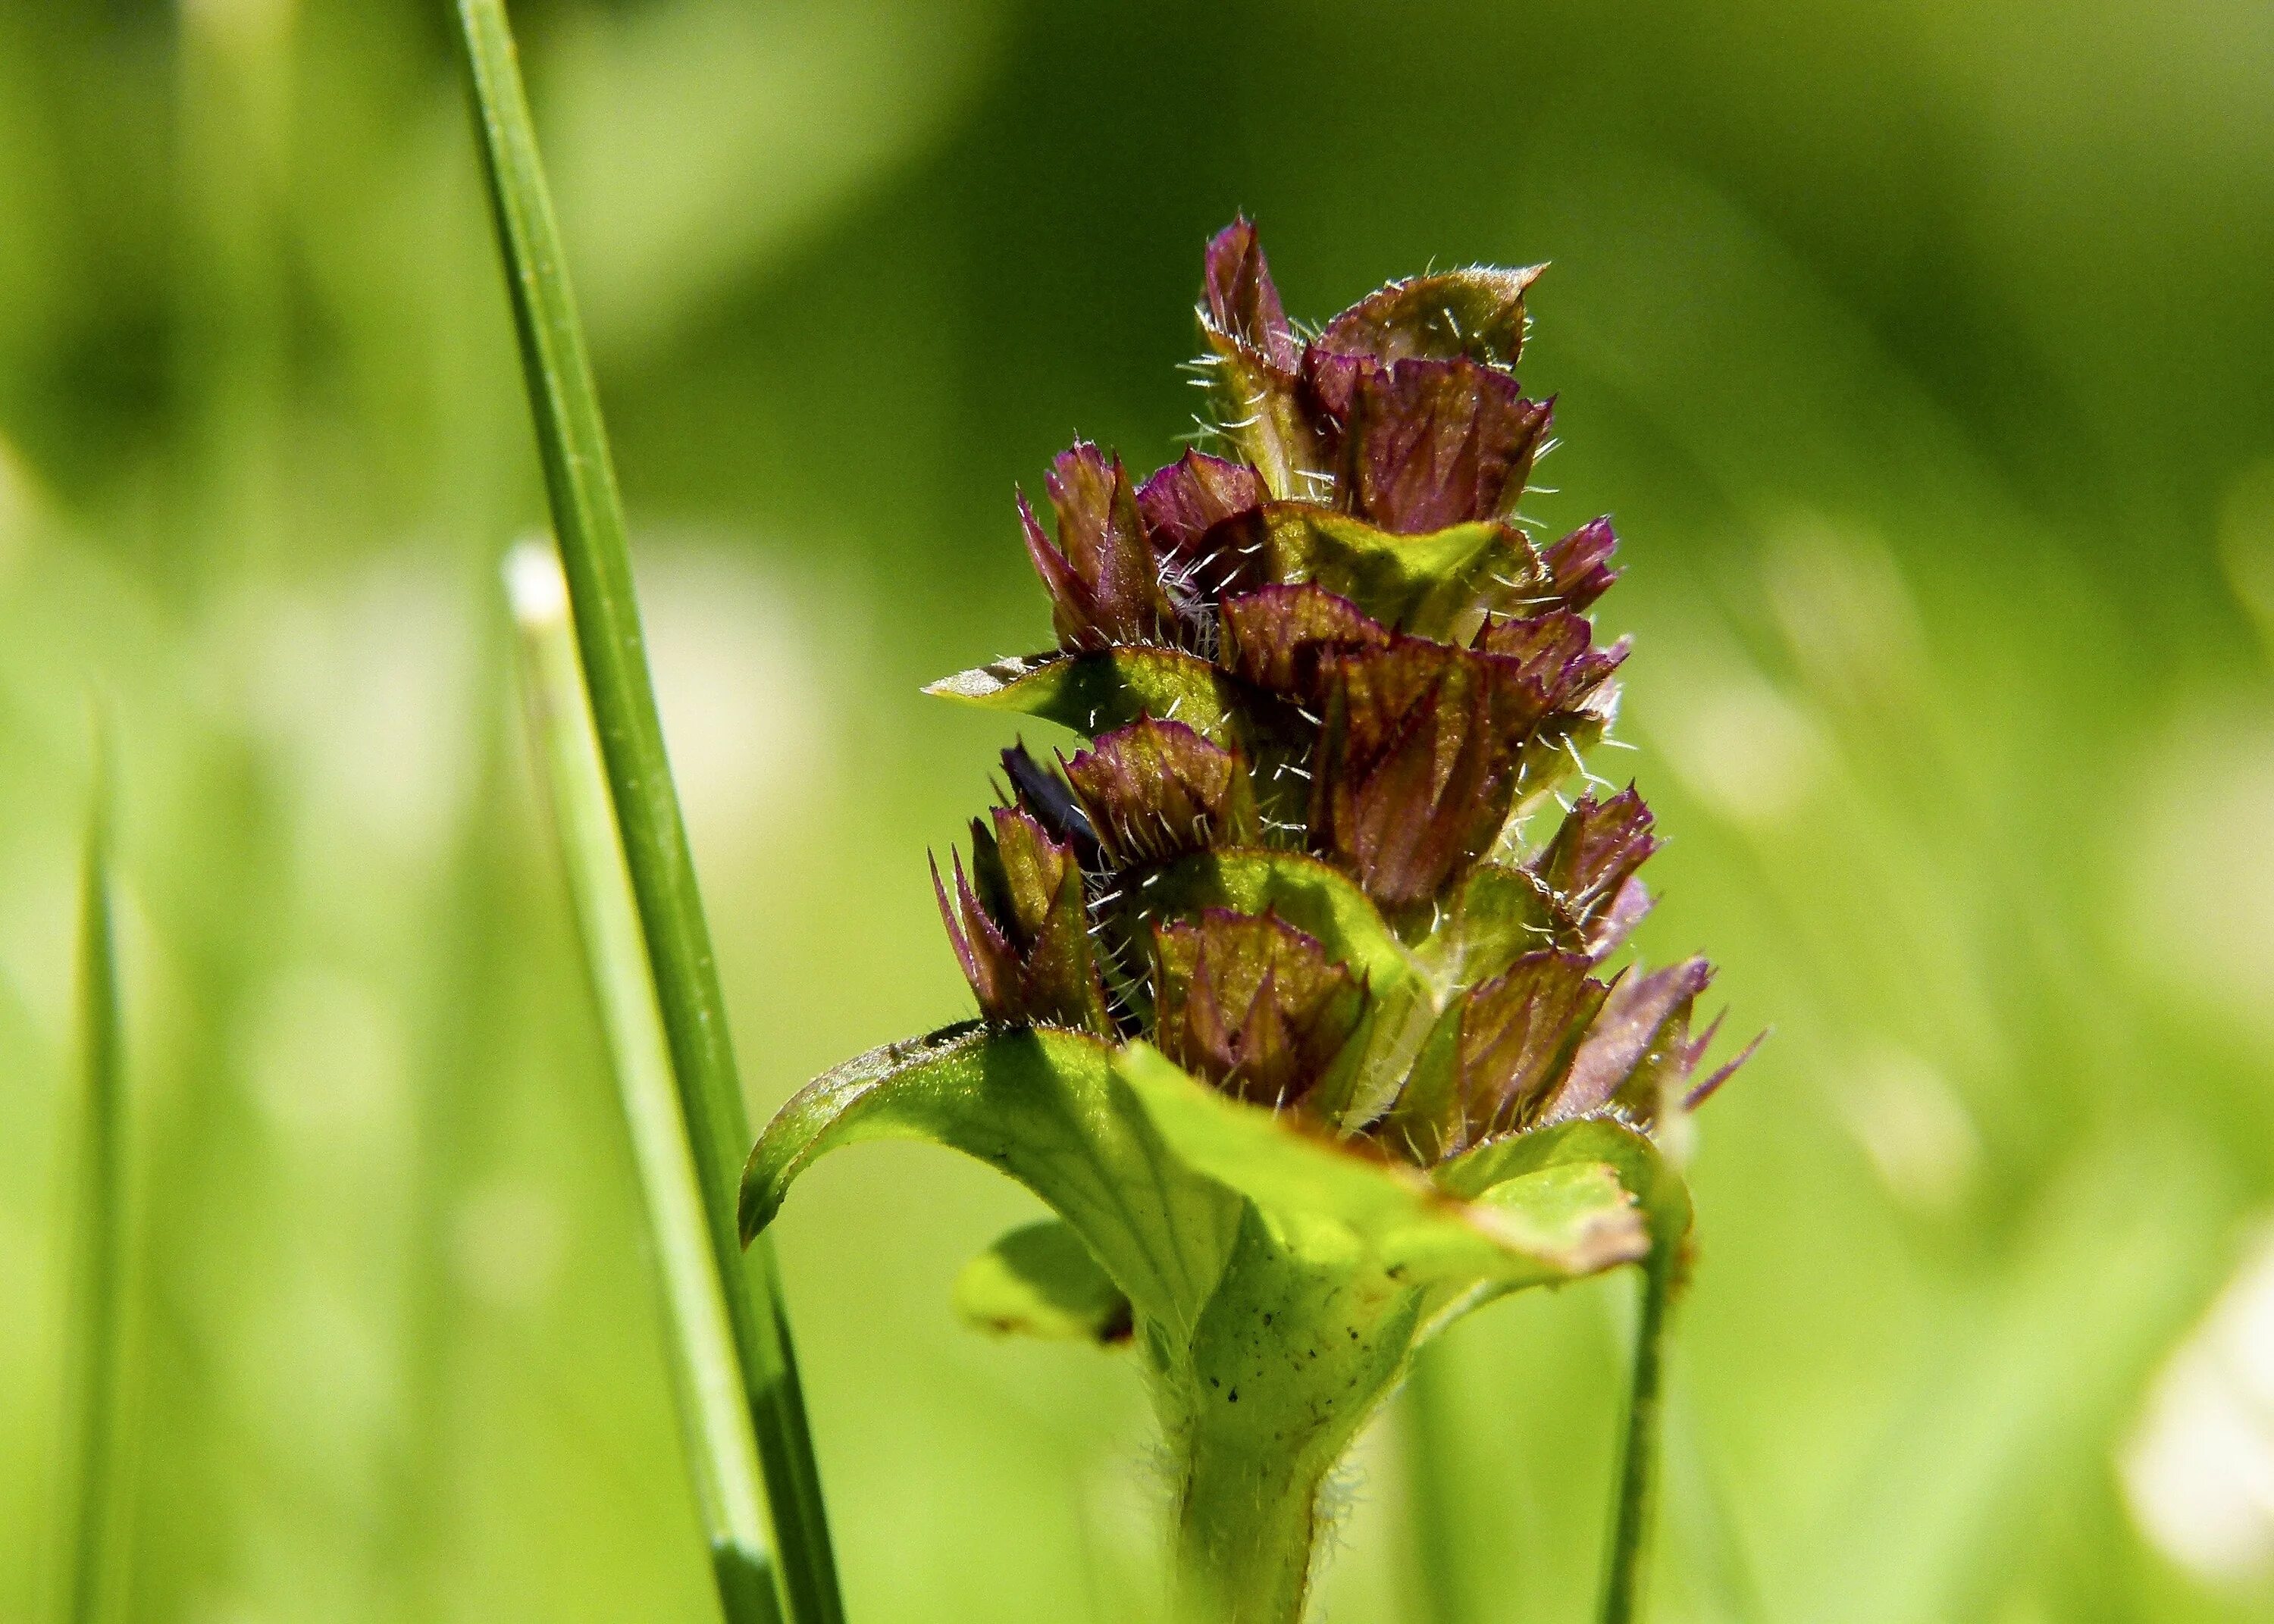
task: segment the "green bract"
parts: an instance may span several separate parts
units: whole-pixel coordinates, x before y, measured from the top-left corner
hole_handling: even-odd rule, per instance
[[[1086,443],[1059,456],[1046,483],[1051,525],[1020,499],[1024,542],[1051,598],[1058,650],[947,678],[933,692],[1061,724],[1085,742],[1054,763],[1005,750],[1004,798],[935,888],[983,1020],[865,1055],[809,1086],[764,1130],[744,1175],[743,1235],[771,1223],[794,1177],[823,1153],[866,1138],[928,1139],[989,1162],[1035,1192],[1061,1222],[1016,1230],[974,1262],[956,1288],[963,1317],[988,1329],[1134,1346],[1177,1472],[1177,1597],[1186,1619],[1284,1624],[1302,1615],[1317,1541],[1319,1485],[1428,1335],[1491,1297],[1647,1259],[1670,1281],[1690,1222],[1688,1193],[1653,1136],[1728,1074],[1692,1082],[1708,1038],[1691,1030],[1711,967],[1697,958],[1651,973],[1609,964],[1651,902],[1637,872],[1658,844],[1638,795],[1581,793],[1550,829],[1530,826],[1613,719],[1624,643],[1599,648],[1585,612],[1613,581],[1607,521],[1540,548],[1514,519],[1551,412],[1515,382],[1532,272],[1466,271],[1392,283],[1302,342],[1287,321],[1251,229],[1238,222],[1210,244],[1200,319],[1230,458],[1192,453],[1141,482]]]

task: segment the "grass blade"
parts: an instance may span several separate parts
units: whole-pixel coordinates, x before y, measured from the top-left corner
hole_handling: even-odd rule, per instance
[[[1461,1502],[1454,1439],[1460,1424],[1457,1378],[1442,1342],[1432,1342],[1417,1352],[1406,1380],[1403,1420],[1412,1552],[1419,1583],[1417,1613],[1429,1624],[1471,1624],[1472,1612],[1463,1582],[1457,1509]]]
[[[1601,1624],[1633,1624],[1641,1605],[1647,1548],[1656,1498],[1663,1350],[1674,1274],[1678,1267],[1674,1247],[1661,1241],[1641,1269],[1641,1310],[1637,1334],[1624,1432],[1621,1446],[1600,1613]]]
[[[80,1122],[67,1369],[70,1388],[65,1451],[71,1520],[61,1616],[73,1624],[90,1624],[99,1616],[111,1553],[124,1228],[124,1083],[117,975],[109,891],[108,776],[99,755],[82,873],[76,1012]]]
[[[520,635],[522,682],[561,845],[574,911],[635,1157],[665,1298],[680,1412],[693,1477],[728,1624],[779,1624],[763,1525],[764,1495],[727,1310],[711,1258],[699,1177],[676,1099],[669,1051],[580,675],[562,576],[550,546],[525,542],[507,562],[508,584]]]
[[[751,1141],[712,951],[646,662],[621,506],[596,391],[570,290],[502,0],[458,0],[485,162],[587,692],[697,1176],[714,1267],[722,1284],[757,1444],[787,1615],[797,1624],[841,1624],[842,1608],[780,1287],[770,1245],[762,1237],[745,1259],[736,1232],[734,1204],[741,1162]]]

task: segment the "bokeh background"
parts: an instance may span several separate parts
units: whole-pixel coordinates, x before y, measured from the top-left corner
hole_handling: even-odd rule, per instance
[[[1560,395],[1542,520],[1615,513],[1630,569],[1603,619],[1633,633],[1623,756],[1675,835],[1647,951],[1713,951],[1735,1026],[1777,1033],[1700,1124],[1704,1263],[1681,1325],[1655,1617],[1666,1624],[2001,1624],[2274,1619],[2274,14],[2257,0],[1729,0],[1669,8],[1548,1],[525,0],[516,11],[634,518],[649,625],[756,1111],[837,1058],[966,1011],[922,868],[979,806],[1006,724],[919,697],[919,682],[1045,639],[1009,500],[1077,430],[1148,466],[1175,452],[1201,241],[1240,207],[1259,221],[1291,309],[1315,317],[1427,262],[1548,260],[1525,380]],[[200,1624],[711,1618],[628,1162],[514,703],[496,562],[543,508],[443,0],[0,1],[0,1618],[45,1616],[68,1196],[70,938],[94,693],[119,733],[137,1191],[129,1522],[117,1617]],[[859,1621],[1141,1620],[1154,1485],[1133,1374],[1108,1355],[982,1342],[951,1322],[953,1269],[1032,1204],[1017,1188],[936,1151],[886,1146],[831,1162],[803,1184],[779,1229],[853,1615]],[[1461,1563],[1422,1610],[1393,1410],[1345,1483],[1332,1619],[1514,1624],[1583,1618],[1600,1545],[1627,1288],[1615,1282],[1508,1304],[1454,1334]]]

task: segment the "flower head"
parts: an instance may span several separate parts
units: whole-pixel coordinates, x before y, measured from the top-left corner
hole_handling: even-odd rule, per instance
[[[1116,1038],[1142,1037],[1235,1097],[1283,1107],[1331,1097],[1346,1114],[1329,1125],[1427,1165],[1497,1135],[1595,1112],[1646,1124],[1699,1060],[1690,1011],[1711,974],[1702,959],[1648,974],[1607,967],[1652,903],[1639,870],[1660,844],[1639,793],[1581,794],[1543,840],[1530,838],[1532,820],[1612,721],[1626,642],[1600,643],[1587,613],[1617,577],[1608,518],[1538,545],[1516,516],[1553,413],[1517,380],[1536,270],[1465,270],[1395,282],[1329,320],[1306,342],[1288,319],[1253,227],[1238,222],[1209,245],[1198,319],[1223,416],[1221,455],[1193,450],[1133,486],[1120,462],[1084,442],[1059,456],[1049,477],[1055,545],[1021,498],[1020,521],[1052,605],[1060,645],[985,696],[1075,725],[1092,742],[1053,771],[1020,753],[1018,800],[1067,852],[1082,841],[1081,926],[1108,966]],[[1434,1025],[1393,1043],[1353,1012],[1417,996],[1208,876],[1207,863],[1230,853],[1264,866],[1323,862],[1386,953],[1412,961]],[[1071,864],[1052,873],[1069,909],[1037,971],[1004,959],[1033,936],[1039,887],[995,936],[964,911],[957,952],[990,1019],[1097,1019],[1073,930]],[[1318,1093],[1330,1034],[1361,1075]],[[1112,702],[1076,717],[1062,703],[1069,688],[1109,692]]]
[[[1690,1222],[1687,1190],[1654,1136],[1710,1094],[1744,1056],[1698,1079],[1714,1028],[1697,1026],[1712,967],[1695,957],[1653,971],[1620,958],[1653,899],[1640,875],[1660,842],[1638,793],[1566,789],[1615,720],[1625,641],[1600,642],[1588,613],[1617,578],[1608,518],[1540,545],[1518,515],[1553,413],[1517,382],[1533,270],[1463,270],[1394,282],[1305,336],[1288,318],[1253,228],[1238,221],[1208,246],[1198,314],[1217,440],[1134,482],[1117,456],[1077,442],[1045,478],[1050,527],[1021,494],[1016,517],[1050,605],[1056,648],[948,678],[934,692],[1058,723],[1083,739],[1070,756],[1005,750],[1002,800],[934,889],[983,1020],[868,1054],[809,1085],[768,1126],[744,1179],[745,1232],[766,1223],[797,1172],[832,1147],[882,1135],[923,1137],[965,1150],[1028,1184],[1065,1225],[1008,1236],[967,1270],[958,1300],[975,1324],[1127,1342],[1138,1350],[1178,1469],[1179,1556],[1187,1612],[1285,1624],[1301,1616],[1322,1476],[1434,1328],[1499,1293],[1649,1258],[1654,1281],[1672,1279]]]

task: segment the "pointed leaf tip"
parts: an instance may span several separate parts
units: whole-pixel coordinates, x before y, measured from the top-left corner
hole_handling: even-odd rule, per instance
[[[1254,227],[1240,216],[1210,240],[1205,257],[1201,312],[1204,321],[1217,333],[1251,351],[1257,359],[1278,372],[1291,375],[1300,361],[1300,349],[1271,275]]]

